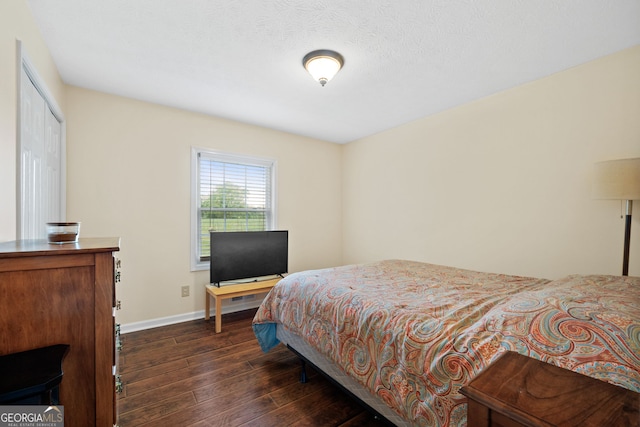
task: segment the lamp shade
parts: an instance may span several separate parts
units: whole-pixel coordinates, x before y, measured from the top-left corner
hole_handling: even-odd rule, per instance
[[[636,200],[640,200],[640,158],[631,158],[627,159],[614,160],[595,163],[594,168],[593,197],[597,199]]]
[[[334,77],[344,64],[344,59],[339,53],[329,50],[317,50],[307,54],[303,59],[303,66],[311,75],[311,76],[323,86]]]

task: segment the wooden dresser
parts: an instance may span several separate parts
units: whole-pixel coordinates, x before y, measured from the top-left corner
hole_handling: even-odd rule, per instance
[[[0,356],[56,344],[67,344],[71,347],[63,363],[63,377],[60,387],[60,404],[64,406],[66,427],[111,427],[116,424],[115,373],[115,352],[114,321],[115,289],[114,252],[119,250],[119,238],[101,238],[97,239],[81,239],[78,243],[54,245],[42,240],[28,240],[0,243]]]
[[[507,352],[460,390],[469,399],[467,421],[468,427],[509,427],[534,426],[538,427],[561,426],[600,427],[615,426],[623,427],[640,426],[640,394],[620,387],[567,370],[512,352]]]

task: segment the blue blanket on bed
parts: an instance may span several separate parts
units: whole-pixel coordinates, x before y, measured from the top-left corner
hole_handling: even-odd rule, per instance
[[[265,352],[267,352],[278,344],[279,344],[279,340],[276,337],[276,323],[263,323],[261,324],[253,324],[253,330],[256,337],[261,348]]]

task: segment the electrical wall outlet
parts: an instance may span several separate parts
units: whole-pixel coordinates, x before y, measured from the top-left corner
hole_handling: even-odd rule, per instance
[[[190,287],[187,285],[181,287],[181,293],[182,297],[188,297],[190,294]]]

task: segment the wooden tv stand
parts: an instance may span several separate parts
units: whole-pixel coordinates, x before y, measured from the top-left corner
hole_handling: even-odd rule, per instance
[[[215,301],[215,327],[216,333],[221,333],[222,300],[237,297],[270,291],[282,278],[229,285],[219,287],[212,285],[206,285],[205,290],[205,298],[206,302],[205,313],[205,320],[210,320],[210,295]]]

